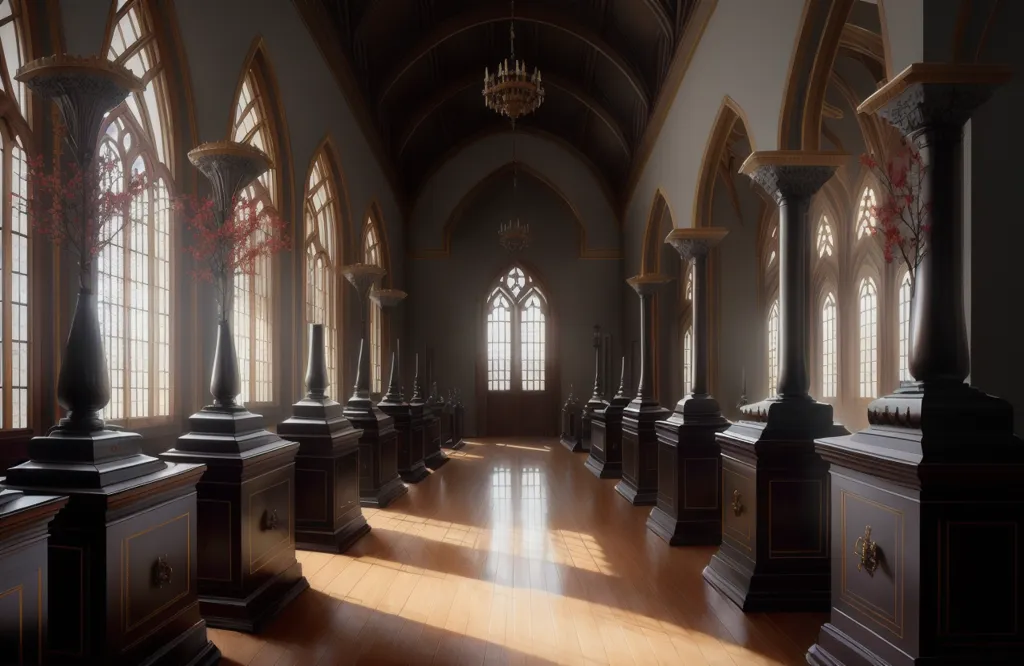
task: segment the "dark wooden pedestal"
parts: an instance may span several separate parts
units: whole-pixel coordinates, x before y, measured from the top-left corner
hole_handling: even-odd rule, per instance
[[[198,485],[198,585],[202,615],[211,626],[247,632],[257,632],[308,586],[295,555],[295,459],[300,444],[283,440],[265,429],[263,417],[239,407],[231,409],[208,407],[189,417],[190,432],[178,438],[176,447],[160,455],[170,462],[204,463],[208,468]]]
[[[721,415],[718,403],[713,398],[689,396],[679,403],[676,410],[668,419],[655,424],[658,441],[658,485],[657,504],[648,518],[647,528],[673,546],[686,545],[717,545],[721,544],[722,516],[720,500],[721,492],[721,465],[720,450],[714,436],[731,425]]]
[[[744,417],[758,420],[742,420],[716,436],[722,455],[722,544],[704,571],[703,578],[747,612],[798,611],[825,611],[829,604],[829,490],[827,466],[814,451],[814,438],[844,434],[846,430],[832,422],[832,406],[807,399],[773,399],[744,407]]]
[[[390,403],[385,399],[378,404],[379,409],[393,419],[396,436],[396,467],[401,480],[407,483],[417,483],[430,476],[424,461],[423,439],[424,427],[422,405],[414,410],[410,404],[403,401]]]
[[[408,489],[398,474],[397,459],[397,436],[393,418],[383,412],[367,400],[352,398],[343,412],[355,428],[361,429],[363,433],[359,440],[359,483],[361,504],[365,507],[384,508],[391,504],[397,498],[407,493]]]
[[[591,423],[591,442],[589,454],[584,466],[599,478],[616,479],[622,477],[622,451],[621,446],[623,410],[629,404],[630,399],[620,395],[612,399],[607,408],[593,412]]]
[[[359,487],[359,439],[361,431],[354,429],[348,419],[344,418],[342,405],[328,398],[319,399],[309,397],[293,405],[293,417],[278,425],[277,433],[300,445],[295,460],[295,539],[297,549],[342,553],[370,530],[361,510]]]
[[[448,447],[453,450],[461,450],[465,445],[464,439],[465,433],[465,408],[461,403],[457,403],[453,409],[452,414],[452,419],[451,440]]]
[[[434,405],[428,403],[424,404],[424,430],[423,434],[424,450],[424,463],[429,470],[437,470],[448,462],[449,458],[441,448],[441,421],[438,410]]]
[[[609,403],[604,400],[593,397],[583,406],[580,420],[581,426],[581,442],[583,451],[588,452],[591,450],[592,442],[592,423],[595,412],[605,409]]]
[[[578,403],[570,396],[569,401],[566,402],[561,411],[561,430],[560,441],[563,446],[572,452],[576,453],[585,451],[583,440],[582,410]]]
[[[645,402],[635,399],[623,409],[621,442],[622,454],[622,476],[614,490],[632,504],[638,506],[656,504],[658,490],[658,460],[657,437],[655,426],[656,421],[669,417],[670,411],[653,402]]]
[[[106,666],[205,666],[217,663],[221,654],[209,640],[196,593],[197,535],[196,485],[206,468],[199,464],[169,464],[139,453],[142,438],[138,434],[106,430],[89,433],[77,433],[55,430],[49,436],[33,438],[29,450],[32,460],[7,471],[6,485],[29,494],[66,495],[69,501],[49,524],[47,600],[48,619],[46,648],[48,663],[75,666],[102,664]]]
[[[1013,413],[1006,402],[961,384],[951,387],[910,387],[869,406],[869,428],[848,437],[818,440],[817,450],[831,466],[832,552],[832,615],[806,656],[809,663],[818,666],[1005,665],[1024,663],[1024,626],[1019,617],[1024,591],[1024,442],[1012,435]]]
[[[55,514],[66,505],[69,498],[43,495],[27,496],[20,491],[0,489],[0,654],[4,664],[42,664],[44,659],[48,621],[48,527]]]

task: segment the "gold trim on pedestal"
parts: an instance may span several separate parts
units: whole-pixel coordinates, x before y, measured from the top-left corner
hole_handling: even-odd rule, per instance
[[[1011,79],[1013,71],[1010,67],[1000,65],[965,63],[918,63],[910,65],[894,77],[889,82],[866,99],[857,108],[857,112],[863,114],[875,114],[901,94],[911,85],[924,83],[952,85],[956,84],[975,85],[1000,85]]]
[[[799,166],[818,167],[833,167],[838,168],[844,166],[849,158],[848,154],[836,151],[775,150],[777,151],[757,151],[750,154],[740,167],[739,172],[749,176],[761,167],[795,167]]]
[[[665,244],[671,244],[671,240],[696,240],[708,242],[709,247],[716,245],[729,234],[728,229],[721,227],[694,227],[692,228],[678,228],[674,229],[667,234],[664,240]]]

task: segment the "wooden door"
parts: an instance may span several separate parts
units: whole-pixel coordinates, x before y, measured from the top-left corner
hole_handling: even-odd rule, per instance
[[[483,414],[482,433],[491,436],[552,436],[558,433],[558,398],[554,356],[550,342],[554,339],[551,312],[546,292],[522,266],[515,265],[503,274],[491,291],[485,304],[483,334]]]

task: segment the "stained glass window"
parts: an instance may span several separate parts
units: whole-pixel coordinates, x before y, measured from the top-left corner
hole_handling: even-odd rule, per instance
[[[304,214],[305,231],[307,288],[306,293],[306,323],[323,324],[324,331],[328,380],[334,388],[333,394],[337,395],[339,390],[337,336],[337,303],[336,246],[335,242],[338,216],[331,171],[325,154],[321,151],[315,159],[308,175]]]

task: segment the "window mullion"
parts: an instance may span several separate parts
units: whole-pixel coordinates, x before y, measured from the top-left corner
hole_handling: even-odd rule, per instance
[[[12,219],[12,205],[4,205],[2,217],[2,259],[3,263],[2,280],[2,345],[3,372],[2,401],[2,418],[0,429],[10,429],[13,425],[13,331],[12,314],[13,282]],[[12,189],[12,150],[10,141],[6,141],[0,154],[2,161],[2,180],[3,202],[9,202]]]
[[[146,344],[148,352],[148,365],[149,381],[148,400],[149,406],[148,415],[152,417],[158,415],[158,400],[160,392],[160,378],[157,367],[157,353],[156,334],[158,322],[158,301],[157,278],[158,262],[156,248],[156,216],[153,212],[157,205],[156,197],[151,195],[148,199],[148,247],[149,251],[147,257],[149,280],[148,290],[149,294],[149,306],[147,314],[148,322],[148,332]]]

